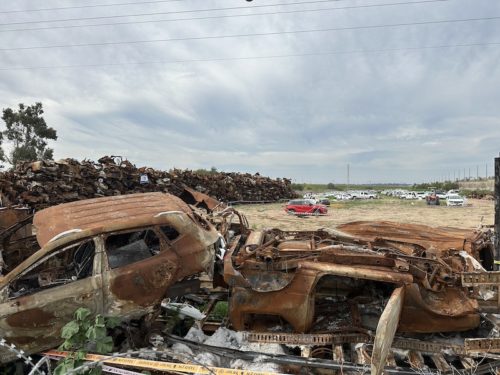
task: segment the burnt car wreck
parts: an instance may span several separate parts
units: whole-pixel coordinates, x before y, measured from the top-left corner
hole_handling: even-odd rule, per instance
[[[147,193],[79,201],[52,207],[41,211],[35,215],[33,224],[36,228],[36,238],[41,248],[0,278],[0,329],[3,339],[20,347],[27,353],[34,353],[55,347],[61,342],[60,331],[63,325],[71,320],[75,309],[86,306],[93,314],[113,315],[128,319],[137,318],[150,313],[161,303],[171,285],[201,271],[212,273],[215,251],[214,245],[219,237],[215,229],[177,197],[160,193]],[[13,353],[2,349],[0,360],[4,362],[11,360]],[[9,247],[4,243],[2,252],[9,254]],[[5,264],[11,265],[3,254]]]
[[[28,216],[17,216],[1,223],[2,276],[0,280],[0,329],[3,337],[31,354],[55,347],[60,343],[59,331],[78,307],[86,307],[96,314],[118,316],[125,320],[141,318],[154,319],[165,297],[182,299],[188,292],[196,301],[196,292],[208,294],[192,283],[194,277],[212,281],[219,300],[227,297],[228,317],[221,325],[243,333],[248,342],[286,345],[300,349],[300,356],[329,362],[303,362],[301,366],[328,369],[348,369],[376,374],[406,367],[411,371],[452,372],[458,369],[477,369],[481,363],[495,369],[500,366],[500,343],[497,314],[500,310],[500,273],[493,271],[493,232],[489,229],[465,230],[383,222],[353,222],[331,229],[320,229],[315,231],[251,230],[244,214],[192,189],[186,189],[179,198],[163,193],[136,194],[95,199],[64,204],[40,211],[33,218],[37,242],[24,228],[30,224]],[[1,352],[2,363],[13,359],[10,352]],[[209,299],[208,309],[213,307],[215,299]],[[179,340],[166,334],[165,340]],[[297,366],[286,370],[297,373]]]

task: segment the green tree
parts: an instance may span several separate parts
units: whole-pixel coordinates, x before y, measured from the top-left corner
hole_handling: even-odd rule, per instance
[[[4,152],[2,148],[3,136],[2,132],[0,132],[0,162],[5,161],[5,156]],[[0,168],[2,167],[0,164]]]
[[[3,114],[2,118],[6,126],[6,130],[0,133],[4,137],[0,136],[0,147],[3,138],[11,142],[13,147],[12,151],[8,157],[0,148],[0,160],[8,162],[14,166],[21,161],[32,161],[40,159],[47,159],[51,160],[53,157],[53,150],[47,147],[47,140],[57,140],[57,134],[55,129],[48,127],[42,115],[44,112],[42,107],[42,103],[38,102],[33,105],[26,106],[20,102],[18,111],[15,111],[10,108],[3,109]]]

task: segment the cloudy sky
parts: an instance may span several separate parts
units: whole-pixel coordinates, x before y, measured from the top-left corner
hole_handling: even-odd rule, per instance
[[[298,182],[346,182],[346,170],[349,163],[351,183],[428,181],[457,176],[493,173],[493,160],[500,152],[500,2],[496,0],[256,0],[249,2],[242,0],[21,0],[0,2],[0,103],[3,108],[42,101],[47,123],[58,131],[59,140],[53,144],[56,158],[96,159],[104,155],[122,155],[137,165],[166,169],[174,167],[194,169],[215,167],[224,171],[258,172],[274,177],[289,177]]]

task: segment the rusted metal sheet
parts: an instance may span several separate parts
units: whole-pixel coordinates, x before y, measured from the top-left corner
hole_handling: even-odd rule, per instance
[[[346,276],[344,277],[358,278],[383,282],[397,284],[410,284],[414,281],[412,275],[403,273],[394,272],[383,268],[355,266],[349,266],[338,264],[328,264],[317,262],[304,261],[299,263],[299,267],[310,270],[319,271],[320,276],[327,275]]]
[[[405,289],[402,287],[395,288],[383,311],[378,322],[373,348],[371,364],[371,375],[380,375],[385,367],[386,362],[398,325],[402,309],[404,298],[404,293]]]
[[[220,207],[224,208],[226,206],[220,202],[212,197],[208,195],[195,190],[188,187],[184,187],[184,190],[179,197],[185,202],[205,209],[208,211],[213,211],[215,208]]]
[[[18,264],[39,249],[39,247],[32,233],[32,215],[29,209],[21,207],[9,207],[5,208],[0,208],[0,276],[12,269]]]
[[[487,249],[491,254],[493,248],[491,243],[485,243],[482,239],[482,231],[477,231],[464,229],[445,227],[431,227],[424,225],[389,222],[385,221],[358,221],[339,225],[337,228],[342,231],[380,246],[386,244],[390,246],[399,248],[409,254],[414,254],[416,249],[421,249],[434,254],[438,255],[451,249],[460,250],[464,250],[472,254],[479,260],[479,251]]]

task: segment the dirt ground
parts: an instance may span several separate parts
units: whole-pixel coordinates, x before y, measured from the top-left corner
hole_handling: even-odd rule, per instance
[[[285,230],[314,230],[319,228],[328,227],[332,228],[343,223],[362,220],[379,220],[440,226],[462,228],[477,228],[480,224],[487,225],[494,225],[494,201],[488,200],[479,200],[469,199],[466,207],[448,207],[444,204],[440,206],[427,206],[424,201],[408,201],[390,198],[362,201],[348,201],[332,202],[327,215],[318,217],[311,216],[299,217],[287,214],[284,210],[285,203],[279,204],[245,205],[235,207],[247,216],[251,229],[271,228],[275,227]]]

